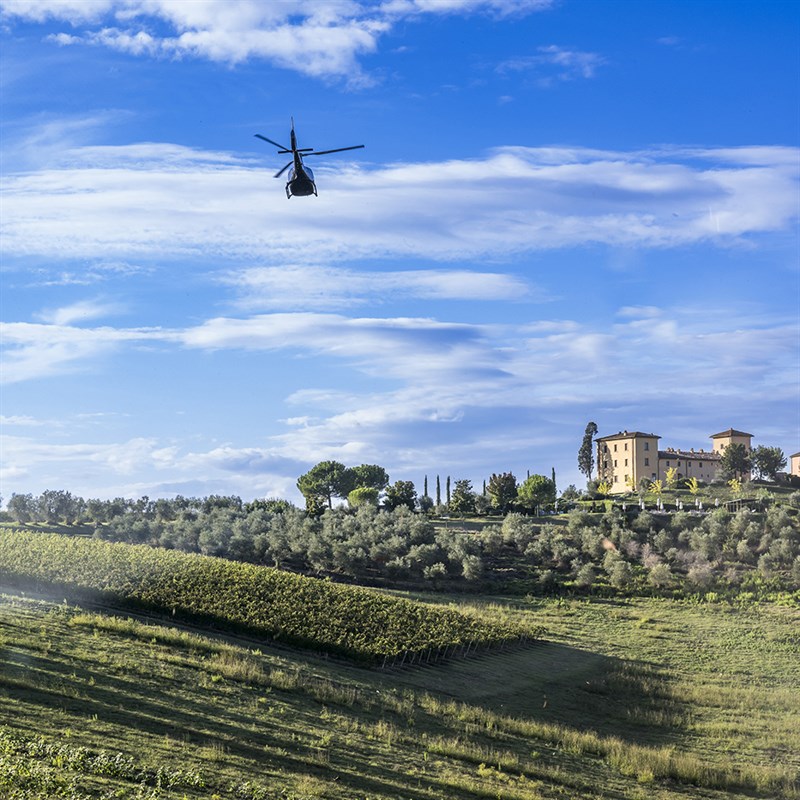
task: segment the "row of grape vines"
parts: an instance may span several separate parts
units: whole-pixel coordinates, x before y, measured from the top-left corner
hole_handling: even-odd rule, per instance
[[[0,532],[0,581],[29,589],[59,588],[97,593],[108,598],[253,633],[313,649],[380,665],[413,654],[450,652],[504,645],[526,639],[523,632],[509,625],[483,622],[454,611],[408,600],[388,597],[364,588],[341,585],[250,564],[135,545],[14,530]]]

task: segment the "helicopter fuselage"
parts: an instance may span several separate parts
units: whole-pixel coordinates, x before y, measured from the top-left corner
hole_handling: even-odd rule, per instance
[[[290,170],[286,188],[287,198],[294,196],[302,196],[317,195],[317,191],[312,170],[304,164],[301,159],[296,157],[294,167]]]
[[[312,170],[304,165],[303,155],[324,155],[363,148],[364,144],[354,146],[316,151],[312,148],[298,148],[293,119],[290,134],[291,147],[287,147],[256,132],[256,137],[278,148],[278,154],[292,154],[292,160],[281,168],[273,177],[280,178],[288,168],[290,170],[285,188],[287,197],[317,195],[317,189]]]

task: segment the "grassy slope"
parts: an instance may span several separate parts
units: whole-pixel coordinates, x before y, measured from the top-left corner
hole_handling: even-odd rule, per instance
[[[98,797],[111,787],[132,798],[269,797],[394,798],[632,798],[798,797],[785,778],[800,771],[800,693],[800,612],[769,605],[734,611],[727,607],[644,600],[617,603],[538,600],[509,607],[499,604],[484,610],[488,615],[534,615],[549,625],[549,641],[530,649],[420,670],[378,673],[264,645],[254,653],[254,643],[234,637],[207,637],[5,595],[0,601],[0,716],[9,730],[67,745],[127,754],[140,768],[188,771],[205,782],[205,789],[185,784],[172,792],[124,779],[87,774],[87,768],[56,768],[45,758],[26,759],[37,768],[20,798],[55,797],[58,786],[73,784],[73,797]],[[24,759],[0,745],[0,779]]]

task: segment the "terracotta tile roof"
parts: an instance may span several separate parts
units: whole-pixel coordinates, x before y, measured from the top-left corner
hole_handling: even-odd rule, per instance
[[[658,455],[659,459],[676,459],[718,461],[721,457],[720,453],[715,453],[711,451],[696,451],[674,450],[659,450]]]
[[[711,439],[719,438],[736,436],[753,437],[753,434],[740,431],[731,428],[727,430],[710,436]]]
[[[661,437],[651,433],[645,433],[637,431],[624,431],[616,434],[598,438],[594,441],[600,442],[618,439],[635,438],[639,437],[660,439]]]

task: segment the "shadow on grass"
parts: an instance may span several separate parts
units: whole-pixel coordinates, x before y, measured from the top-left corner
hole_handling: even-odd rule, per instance
[[[669,677],[657,667],[649,663],[619,659],[560,644],[543,641],[524,649],[508,653],[488,654],[479,658],[450,663],[431,669],[406,672],[396,678],[399,683],[450,697],[455,700],[508,716],[561,725],[583,731],[591,730],[603,736],[613,736],[638,744],[661,745],[677,742],[685,736],[685,725],[689,710],[671,693]]]
[[[214,691],[206,692],[198,686],[195,695],[181,694],[161,681],[138,682],[129,679],[104,676],[90,686],[98,671],[65,664],[57,658],[38,656],[24,659],[25,663],[0,662],[0,694],[22,706],[29,724],[37,719],[48,719],[55,710],[74,727],[110,725],[126,732],[124,738],[130,754],[139,759],[150,750],[148,740],[178,737],[195,754],[193,759],[204,774],[212,776],[223,762],[229,761],[227,775],[236,774],[242,761],[259,765],[258,772],[241,777],[267,784],[278,774],[305,775],[375,797],[394,797],[399,792],[410,800],[430,800],[430,791],[410,787],[404,769],[387,758],[385,765],[376,764],[374,748],[360,753],[360,748],[319,746],[319,707],[307,701],[292,709],[292,717],[271,719],[234,711],[222,703]],[[42,725],[27,730],[28,734],[56,735]],[[215,764],[203,763],[203,749],[212,751]],[[485,796],[465,791],[464,800]],[[317,731],[308,724],[316,720]],[[154,756],[151,751],[147,760],[152,763]]]

